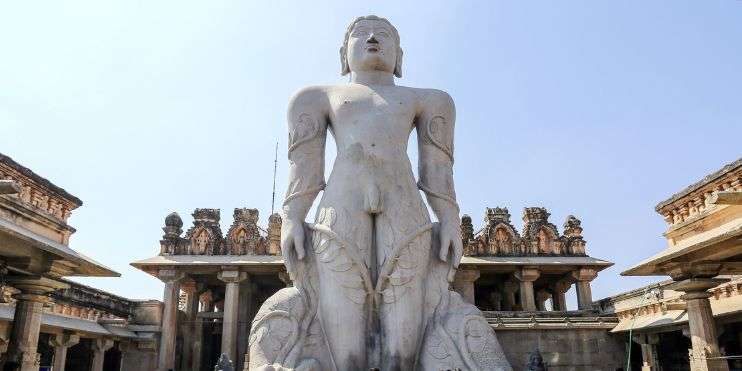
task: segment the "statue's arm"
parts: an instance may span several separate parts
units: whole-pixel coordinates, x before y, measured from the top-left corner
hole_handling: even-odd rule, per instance
[[[417,118],[417,125],[419,153],[419,162],[418,166],[419,178],[418,187],[425,192],[428,202],[441,224],[441,249],[439,255],[441,260],[448,260],[449,250],[451,253],[451,262],[457,267],[462,255],[463,245],[460,235],[459,209],[456,199],[453,177],[453,148],[455,117],[455,109],[453,101],[447,93],[440,91],[431,91],[424,99],[421,110]]]
[[[316,196],[324,187],[324,156],[327,128],[327,96],[325,91],[320,88],[310,87],[298,92],[290,101],[288,113],[289,145],[288,143],[289,177],[288,187],[283,205],[282,248],[284,255],[295,249],[298,258],[302,259],[304,255],[303,246],[304,237],[303,232],[303,224],[307,214]]]

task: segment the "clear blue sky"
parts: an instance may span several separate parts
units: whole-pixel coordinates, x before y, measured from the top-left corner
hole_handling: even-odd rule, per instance
[[[485,206],[508,206],[519,228],[522,207],[545,205],[559,227],[569,213],[582,218],[589,254],[616,262],[593,283],[595,299],[636,287],[650,280],[618,277],[620,271],[665,247],[663,220],[652,210],[657,202],[742,155],[742,47],[742,1],[505,2],[399,1],[332,2],[242,1],[196,2],[7,2],[0,6],[0,150],[84,200],[69,222],[78,229],[70,245],[122,273],[122,279],[83,279],[85,283],[132,298],[161,298],[162,283],[129,266],[129,262],[157,255],[163,217],[177,210],[189,225],[192,208],[221,207],[224,231],[229,227],[233,207],[258,207],[264,224],[270,209],[274,142],[280,138],[278,189],[282,195],[286,182],[285,108],[290,95],[304,85],[341,83],[338,49],[347,23],[355,16],[373,13],[389,18],[399,29],[405,54],[403,85],[444,89],[454,97],[457,107],[455,178],[461,207],[480,226]]]

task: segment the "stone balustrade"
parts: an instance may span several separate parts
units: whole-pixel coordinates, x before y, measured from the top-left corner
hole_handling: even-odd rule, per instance
[[[545,208],[537,207],[524,208],[523,215],[524,228],[520,234],[511,222],[511,216],[507,208],[486,208],[485,219],[485,225],[480,232],[475,234],[471,218],[467,215],[463,215],[461,227],[466,256],[586,256],[585,243],[582,233],[581,221],[572,215],[568,216],[564,224],[563,234],[559,233],[557,227],[548,220],[550,215]]]
[[[702,213],[713,206],[718,192],[742,191],[742,158],[727,165],[718,171],[707,176],[698,182],[687,187],[683,190],[677,193],[667,200],[658,204],[655,209],[658,213],[662,215],[666,223],[671,227],[687,221]]]
[[[241,208],[234,208],[233,221],[225,236],[222,232],[220,224],[220,210],[199,208],[193,212],[193,226],[182,236],[183,221],[177,213],[172,213],[165,218],[164,237],[160,242],[161,248],[160,255],[280,255],[280,240],[281,218],[278,214],[270,215],[268,229],[264,229],[258,226],[259,213],[257,209]]]

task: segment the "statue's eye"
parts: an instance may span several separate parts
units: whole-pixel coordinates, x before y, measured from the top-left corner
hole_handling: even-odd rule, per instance
[[[356,29],[352,32],[352,36],[355,37],[363,37],[368,35],[368,31],[364,29]]]

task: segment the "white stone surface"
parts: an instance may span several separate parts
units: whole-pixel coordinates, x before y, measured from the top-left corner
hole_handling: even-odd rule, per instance
[[[283,289],[264,303],[252,324],[250,342],[249,370],[432,370],[451,369],[474,370],[511,370],[493,331],[479,311],[448,288],[463,254],[453,177],[453,139],[455,111],[452,99],[443,91],[395,86],[394,76],[401,77],[402,54],[396,29],[387,20],[372,16],[358,18],[349,27],[340,51],[342,74],[350,74],[350,83],[337,86],[316,86],[303,89],[291,100],[288,113],[290,178],[283,210],[282,253],[295,287]],[[338,154],[328,181],[324,183],[324,151],[327,132],[334,134]],[[419,147],[419,182],[415,180],[406,147],[413,130],[417,131]],[[319,191],[324,190],[314,224],[305,224],[306,215]],[[423,190],[440,223],[432,224],[419,190]]]

